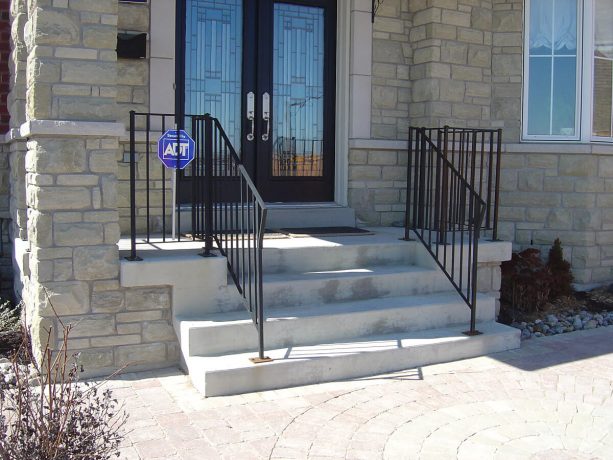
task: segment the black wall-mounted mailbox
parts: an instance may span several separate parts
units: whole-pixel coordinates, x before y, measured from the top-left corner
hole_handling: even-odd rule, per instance
[[[119,33],[117,36],[117,58],[139,59],[146,58],[146,43],[147,33]]]

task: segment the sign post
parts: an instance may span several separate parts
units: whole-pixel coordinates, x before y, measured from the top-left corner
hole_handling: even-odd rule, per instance
[[[173,170],[172,177],[172,200],[173,204],[172,213],[172,239],[174,240],[176,236],[176,219],[177,169],[184,169],[194,159],[195,153],[195,142],[185,130],[179,130],[175,128],[167,131],[158,139],[158,157],[165,167]]]

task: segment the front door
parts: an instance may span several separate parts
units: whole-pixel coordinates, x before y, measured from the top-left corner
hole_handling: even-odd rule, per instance
[[[261,195],[267,202],[313,202],[333,200],[334,166],[335,37],[336,1],[326,0],[186,0],[184,106],[185,114],[209,114],[218,118],[255,182]]]

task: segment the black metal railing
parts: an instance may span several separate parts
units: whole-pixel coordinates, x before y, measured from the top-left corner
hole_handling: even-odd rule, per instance
[[[431,137],[433,130],[411,127],[409,131],[409,152],[407,172],[407,186],[405,239],[409,240],[411,231],[417,236],[469,307],[471,314],[469,335],[477,334],[476,325],[476,309],[478,254],[478,242],[488,204],[474,187],[475,181],[471,172],[473,167],[468,168],[469,174],[466,178],[466,169],[460,169],[445,154],[440,143],[435,143]],[[442,141],[443,137],[437,137],[436,141]]]
[[[446,126],[441,128],[424,128],[427,136],[442,152],[444,156],[464,178],[486,203],[486,208],[482,228],[490,234],[492,240],[498,240],[499,185],[500,181],[502,129],[467,128]]]
[[[259,356],[255,361],[259,362],[269,360],[264,355],[264,324],[262,252],[267,214],[267,207],[217,118],[207,115],[193,119],[192,129],[198,150],[194,167],[196,177],[202,176],[205,180],[192,182],[194,195],[209,197],[203,202],[199,202],[193,215],[193,227],[205,229],[202,235],[205,242],[204,256],[210,256],[214,241],[222,255],[226,257],[229,272],[239,292],[246,301],[246,306],[258,331],[259,341]],[[201,138],[205,142],[198,142]]]
[[[141,113],[130,111],[129,169],[130,199],[130,254],[127,260],[140,261],[136,247],[140,243],[152,244],[187,241],[203,241],[204,245],[201,255],[205,257],[214,256],[217,251],[226,258],[229,272],[250,313],[259,335],[259,356],[255,361],[267,360],[264,355],[264,322],[262,257],[264,230],[266,224],[267,208],[219,121],[209,115],[185,115],[181,124],[194,140],[195,145],[194,160],[183,170],[168,169],[157,159],[157,143],[161,135],[169,129],[176,129],[175,114]],[[182,211],[189,211],[190,219],[182,218]]]

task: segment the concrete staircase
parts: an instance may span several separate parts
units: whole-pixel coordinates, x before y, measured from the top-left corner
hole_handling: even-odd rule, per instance
[[[257,355],[257,333],[232,284],[209,289],[199,302],[174,299],[175,326],[180,342],[183,364],[196,387],[207,396],[226,395],[352,378],[476,356],[519,347],[519,331],[495,322],[495,298],[485,294],[478,298],[478,328],[483,334],[471,337],[462,334],[468,327],[471,312],[418,242],[400,241],[397,229],[378,229],[373,236],[274,239],[265,241],[264,258],[264,304],[266,308],[265,341],[266,353],[274,361],[255,365],[248,359]],[[488,257],[487,252],[510,253],[506,243],[490,243],[479,246],[481,257]],[[208,263],[208,279],[220,279],[211,270],[224,270],[226,264],[200,258],[199,264]]]

